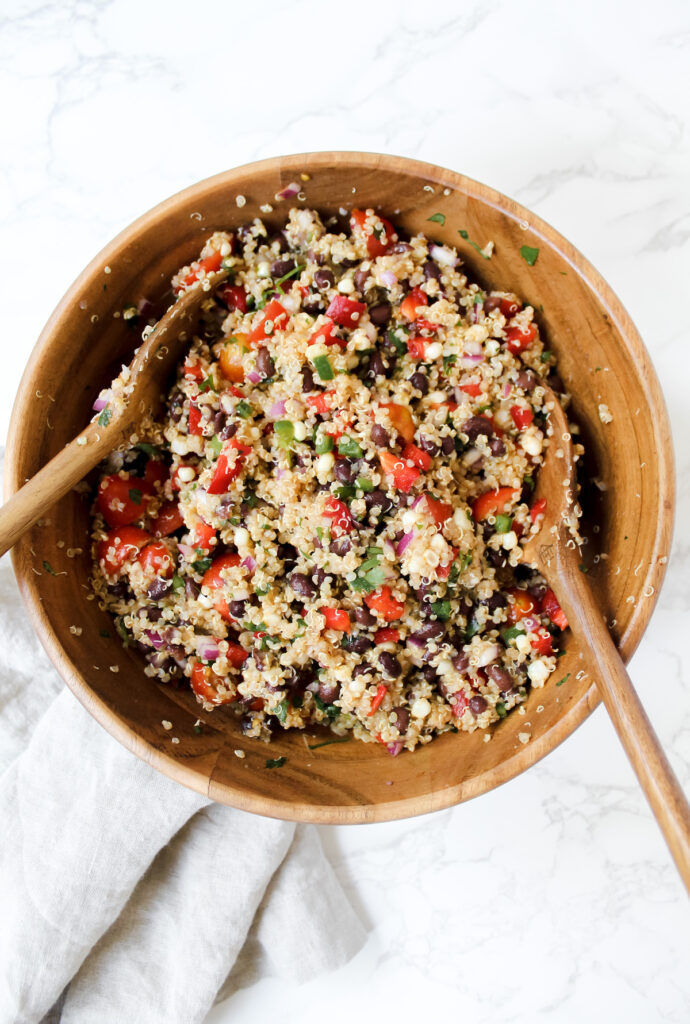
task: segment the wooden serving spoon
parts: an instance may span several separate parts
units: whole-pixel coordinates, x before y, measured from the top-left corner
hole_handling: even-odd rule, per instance
[[[592,666],[597,674],[595,681],[606,708],[668,845],[686,887],[690,892],[690,806],[651,725],[609,632],[586,577],[580,570],[581,556],[568,525],[574,519],[576,474],[572,441],[565,413],[554,392],[544,387],[551,431],[546,457],[539,472],[535,498],[547,500],[540,531],[528,539],[524,546],[523,561],[537,569],[553,589],[574,633],[587,638]]]
[[[109,409],[110,417],[101,417],[93,421],[3,505],[0,511],[0,555],[4,554],[42,515],[84,477],[107,455],[129,440],[149,413],[154,417],[161,407],[167,379],[171,376],[180,359],[185,346],[190,342],[202,303],[227,276],[227,270],[206,276],[209,287],[196,286],[186,291],[171,306],[136,352],[130,366],[130,390],[126,401],[119,407]]]

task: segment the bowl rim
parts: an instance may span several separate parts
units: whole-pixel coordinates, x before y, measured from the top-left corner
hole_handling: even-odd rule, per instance
[[[305,169],[324,169],[340,161],[366,170],[390,169],[461,192],[517,220],[527,222],[534,234],[559,252],[590,292],[594,293],[621,336],[647,387],[649,404],[654,413],[650,424],[659,461],[659,498],[651,564],[657,563],[658,584],[652,599],[636,604],[628,626],[620,638],[620,649],[625,663],[630,659],[651,619],[666,571],[666,562],[658,562],[670,551],[675,509],[675,466],[668,413],[653,364],[636,326],[613,290],[591,263],[558,231],[527,208],[493,188],[457,172],[412,158],[358,151],[321,151],[265,158],[209,176],[168,197],[127,225],[94,256],[63,296],[48,319],[30,355],[14,400],[5,454],[4,493],[7,500],[23,483],[18,477],[18,453],[21,446],[20,425],[26,421],[44,351],[48,349],[63,316],[104,263],[113,262],[134,237],[184,203],[222,186],[230,191],[234,181],[245,181],[254,173],[296,174]],[[244,810],[279,819],[325,824],[357,824],[400,819],[449,807],[485,793],[522,773],[562,743],[596,708],[601,699],[594,683],[548,732],[480,776],[426,794],[378,804],[324,805],[265,797],[205,778],[172,756],[147,742],[97,695],[64,650],[43,609],[36,575],[23,572],[16,547],[12,552],[12,562],[30,622],[58,673],[89,713],[120,743],[166,776],[210,798]]]

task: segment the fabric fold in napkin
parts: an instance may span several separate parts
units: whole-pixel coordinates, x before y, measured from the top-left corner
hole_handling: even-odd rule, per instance
[[[203,1021],[230,973],[252,925],[252,947],[262,951],[261,970],[301,981],[346,963],[362,945],[365,933],[324,855],[316,828],[254,816],[217,804],[167,779],[124,749],[95,722],[67,689],[51,700],[60,685],[25,620],[7,557],[0,562],[0,754],[6,766],[0,787],[0,1024],[32,1024],[41,1020],[68,986],[61,1005],[49,1018],[62,1024],[121,1024],[126,1021],[190,1024]],[[234,988],[257,978],[256,963],[232,974]],[[22,688],[28,697],[22,715]]]

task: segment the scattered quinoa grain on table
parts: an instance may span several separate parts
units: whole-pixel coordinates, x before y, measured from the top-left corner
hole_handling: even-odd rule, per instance
[[[393,756],[447,731],[486,729],[524,702],[531,687],[543,687],[554,670],[565,616],[542,578],[520,563],[522,543],[539,525],[545,504],[532,498],[546,443],[543,384],[554,371],[553,357],[544,350],[531,308],[510,291],[484,292],[464,274],[456,251],[419,235],[406,239],[372,209],[324,223],[314,210],[295,208],[277,233],[256,219],[234,231],[211,234],[197,260],[174,275],[173,290],[208,287],[199,329],[169,391],[164,417],[149,424],[132,450],[113,453],[102,466],[93,512],[94,588],[124,641],[145,653],[147,675],[164,685],[186,680],[207,712],[224,704],[240,716],[244,734],[268,740],[275,730],[325,724],[338,736],[383,743]],[[126,377],[103,394],[105,403],[126,392]],[[228,279],[211,289],[207,275],[225,271]]]

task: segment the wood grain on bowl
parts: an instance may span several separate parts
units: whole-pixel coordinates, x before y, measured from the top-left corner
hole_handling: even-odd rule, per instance
[[[170,300],[169,277],[195,257],[213,229],[230,229],[256,216],[278,228],[292,203],[302,201],[328,215],[372,205],[400,227],[457,247],[472,276],[487,287],[512,289],[534,306],[543,334],[556,356],[588,452],[583,503],[590,538],[583,564],[624,659],[630,658],[649,620],[665,570],[673,521],[673,461],[667,416],[655,374],[638,333],[617,298],[589,263],[551,227],[496,191],[450,171],[402,158],[353,153],[316,153],[258,162],[208,179],[161,204],[124,231],[87,267],[52,315],[28,364],[14,408],[6,464],[6,496],[13,493],[86,424],[97,393],[130,358],[138,338],[119,315],[124,307],[147,299],[161,312]],[[332,734],[283,733],[269,746],[244,738],[231,711],[202,712],[190,691],[157,685],[144,675],[141,656],[122,647],[108,616],[100,610],[90,591],[89,494],[71,491],[15,547],[13,557],[22,592],[38,634],[65,681],[101,724],[134,752],[171,777],[222,802],[275,817],[333,823],[379,821],[427,812],[477,796],[523,771],[567,737],[598,703],[587,646],[569,635],[558,672],[526,701],[524,714],[510,714],[484,743],[484,732],[442,736],[421,749],[392,758],[379,744],[332,743]],[[305,199],[277,201],[275,195],[291,182],[299,182]],[[477,251],[491,241],[496,245],[490,260]],[[600,404],[611,410],[610,423],[600,418]]]

